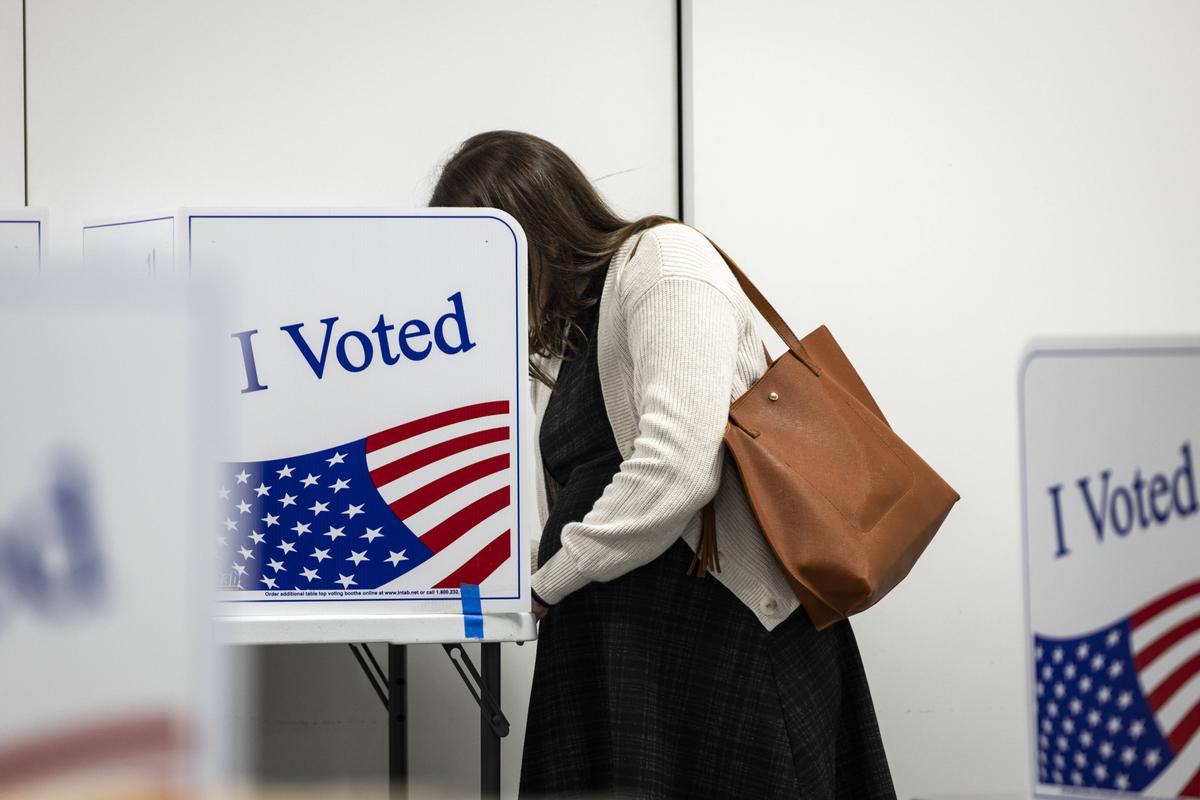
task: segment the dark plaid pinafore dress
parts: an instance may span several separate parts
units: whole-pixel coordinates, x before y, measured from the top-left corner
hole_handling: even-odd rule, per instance
[[[715,578],[687,576],[693,550],[679,538],[655,560],[606,583],[593,582],[563,599],[541,621],[524,745],[520,787],[521,797],[742,798],[840,798],[859,800],[896,797],[855,637],[846,621],[818,633],[801,607],[772,631],[765,630],[753,612]],[[564,360],[541,424],[540,440],[550,509],[539,547],[539,564],[559,550],[561,527],[586,515],[622,462],[603,404],[594,349],[598,303],[579,321],[587,339],[575,341],[574,357]],[[602,273],[590,287],[599,292]]]

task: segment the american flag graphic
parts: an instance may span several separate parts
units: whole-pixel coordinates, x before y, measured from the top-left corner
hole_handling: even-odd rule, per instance
[[[510,462],[509,401],[490,401],[447,409],[329,449],[267,461],[228,463],[219,495],[225,512],[218,536],[223,588],[252,591],[373,590],[383,588],[408,590],[457,588],[464,584],[481,584],[510,558],[512,529],[509,510],[514,476]]]
[[[1160,797],[1200,797],[1200,655],[1200,580],[1171,590],[1110,626],[1071,639],[1034,635],[1037,712],[1038,775],[1042,784],[1125,791]]]

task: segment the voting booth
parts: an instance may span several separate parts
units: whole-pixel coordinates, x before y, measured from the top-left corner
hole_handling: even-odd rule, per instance
[[[39,273],[42,265],[44,244],[47,234],[48,213],[43,210],[26,208],[13,210],[0,209],[0,277],[27,277]]]
[[[1200,793],[1200,494],[1197,471],[1200,442],[1200,340],[1036,341],[1025,354],[1019,376],[1030,726],[1035,797],[1199,797]]]
[[[215,514],[198,490],[198,480],[212,481],[216,441],[199,426],[218,430],[217,409],[201,400],[195,388],[206,381],[194,295],[180,286],[86,281],[14,280],[0,276],[0,366],[7,388],[0,430],[5,456],[0,461],[0,709],[0,796],[118,797],[178,795],[204,786],[220,767],[222,747],[237,747],[236,732],[217,729],[220,670],[202,603],[211,593],[200,564],[211,563],[209,528]]]
[[[530,531],[535,522],[527,429],[532,416],[527,385],[526,248],[523,232],[512,217],[492,209],[322,211],[275,209],[190,209],[91,223],[83,231],[87,271],[112,275],[219,277],[235,286],[227,327],[213,334],[222,354],[214,392],[232,404],[234,437],[211,495],[220,512],[213,536],[219,553],[213,576],[218,634],[226,643],[389,642],[389,672],[386,676],[365,647],[354,653],[389,708],[393,740],[392,776],[403,778],[403,644],[443,643],[483,710],[485,782],[498,779],[499,738],[508,731],[499,704],[499,642],[534,639],[530,589]],[[484,641],[482,675],[453,642]]]

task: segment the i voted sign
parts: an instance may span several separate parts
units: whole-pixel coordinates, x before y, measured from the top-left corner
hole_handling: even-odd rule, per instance
[[[349,602],[362,614],[466,613],[465,598],[477,596],[487,612],[528,611],[528,495],[522,477],[528,463],[523,438],[528,412],[525,242],[515,220],[490,209],[429,209],[417,212],[184,211],[176,224],[192,275],[220,274],[236,281],[239,296],[223,338],[222,380],[216,390],[234,403],[238,444],[211,495],[220,504],[218,585],[225,614],[273,615],[282,607],[340,614]]]
[[[1027,349],[1019,376],[1028,658],[1034,794],[1039,797],[1137,796],[1161,798],[1200,797],[1200,488],[1197,458],[1200,445],[1200,341],[1119,341],[1037,342]]]

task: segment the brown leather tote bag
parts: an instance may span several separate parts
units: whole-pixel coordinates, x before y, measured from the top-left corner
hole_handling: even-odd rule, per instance
[[[823,324],[800,340],[732,259],[713,242],[753,304],[789,348],[772,362],[758,381],[732,403],[723,441],[741,476],[751,508],[799,600],[818,630],[870,607],[897,585],[909,572],[961,496],[891,429],[878,405],[828,329]],[[719,571],[714,510],[711,501],[703,510],[701,540],[689,574]]]

